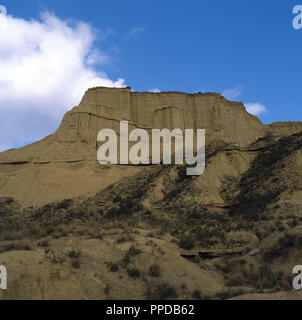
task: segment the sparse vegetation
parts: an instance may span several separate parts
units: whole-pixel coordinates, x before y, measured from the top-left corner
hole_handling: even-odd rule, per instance
[[[18,242],[12,242],[8,244],[2,244],[0,247],[0,253],[11,251],[19,251],[21,250],[28,251],[32,250],[32,247],[30,243],[28,242],[20,241],[16,241]]]
[[[80,268],[80,262],[79,258],[76,258],[72,260],[71,264],[73,268],[78,269]]]
[[[179,182],[184,182],[182,181],[192,179],[193,176],[191,175],[187,175],[187,168],[191,168],[197,166],[195,165],[183,164],[185,165],[177,166],[178,178]]]
[[[147,288],[146,297],[147,300],[163,300],[176,298],[178,296],[175,288],[168,283],[162,283],[154,287],[149,287]]]
[[[78,269],[80,268],[81,262],[80,260],[81,256],[81,250],[75,249],[76,250],[72,250],[68,252],[68,256],[71,260],[71,264],[73,268]]]
[[[280,257],[286,258],[288,256],[289,252],[289,248],[293,247],[295,244],[295,236],[285,233],[279,240],[279,245],[277,246],[272,247],[265,252],[264,256],[264,260],[268,262]]]
[[[130,277],[136,278],[140,277],[141,273],[140,270],[139,270],[135,268],[134,268],[127,269],[127,272]]]
[[[201,300],[201,294],[200,290],[194,290],[192,295],[193,297],[194,298],[198,300]]]
[[[206,287],[201,291],[194,288],[190,280],[184,276],[177,274],[175,282],[167,283],[165,277],[171,270],[166,261],[171,255],[169,250],[182,253],[182,257],[173,255],[186,269],[186,262],[201,272],[206,268],[224,277],[227,291],[211,293],[211,297],[222,299],[248,292],[260,292],[265,289],[273,292],[289,290],[292,278],[288,279],[288,275],[286,263],[298,255],[302,245],[302,235],[297,227],[302,223],[301,208],[296,194],[294,204],[290,202],[290,196],[296,189],[296,185],[288,186],[281,172],[286,169],[277,154],[291,139],[281,140],[281,145],[273,139],[270,146],[263,148],[263,152],[253,151],[255,156],[251,166],[242,176],[224,177],[221,195],[226,205],[204,205],[200,196],[199,179],[191,179],[184,175],[186,166],[163,166],[159,168],[150,168],[134,177],[129,177],[86,199],[69,199],[35,208],[27,209],[25,213],[11,202],[0,207],[0,253],[21,250],[36,250],[38,257],[43,257],[37,263],[47,263],[64,264],[64,268],[72,268],[75,275],[79,269],[88,270],[89,259],[93,259],[89,253],[94,246],[96,255],[109,245],[113,255],[108,259],[108,252],[104,252],[105,259],[113,262],[104,262],[100,257],[92,263],[98,266],[92,276],[101,281],[103,272],[107,272],[111,279],[123,279],[123,285],[127,281],[132,284],[146,285],[145,297],[149,299],[170,299],[187,297],[197,299],[207,298]],[[100,287],[99,294],[105,293],[107,299],[116,298],[116,285]],[[281,151],[283,159],[292,154],[295,149],[302,148],[301,135],[295,137],[297,146],[289,145],[290,150]],[[221,151],[230,158],[234,153],[221,143],[218,151],[213,149],[208,151],[212,157]],[[217,249],[235,249],[242,246],[240,253],[216,254]],[[214,252],[215,259],[210,261],[211,256],[202,255],[202,252]],[[20,255],[27,256],[33,253],[23,251]],[[298,184],[300,177],[297,173],[294,182]],[[89,244],[87,251],[80,242]],[[161,178],[159,186],[154,180]],[[228,195],[222,194],[230,187]],[[176,249],[177,245],[181,248],[189,251]],[[80,249],[85,253],[85,260]],[[286,197],[282,196],[285,189]],[[279,241],[277,236],[281,234]]]
[[[184,236],[184,237],[180,239],[179,244],[180,247],[188,250],[193,249],[195,246],[195,242],[193,237],[191,236]]]
[[[118,265],[117,263],[112,263],[108,266],[110,267],[110,271],[113,272],[117,272],[119,270]]]
[[[136,248],[133,246],[131,246],[128,251],[128,254],[131,256],[135,256],[141,253],[141,250]]]
[[[80,258],[81,254],[81,250],[75,249],[77,250],[72,250],[68,252],[68,256],[71,258]]]
[[[149,267],[149,268],[148,272],[149,276],[154,277],[159,277],[161,273],[160,267],[159,265],[155,263],[156,264],[151,264]]]
[[[66,199],[62,201],[55,205],[54,209],[57,210],[64,209],[68,209],[72,203],[72,200],[70,199]]]
[[[128,252],[127,252],[124,257],[122,261],[122,262],[126,267],[131,261],[130,256]]]

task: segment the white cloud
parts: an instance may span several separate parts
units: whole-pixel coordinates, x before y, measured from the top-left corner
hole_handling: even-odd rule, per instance
[[[245,103],[245,106],[248,112],[254,115],[259,115],[267,112],[267,108],[263,105],[259,103]]]
[[[156,93],[160,93],[161,91],[159,89],[155,88],[154,89],[150,89],[149,92]]]
[[[256,103],[245,103],[246,111],[254,115],[258,115],[263,114],[267,112],[267,108],[262,104],[258,102]],[[241,86],[237,86],[237,87],[224,90],[222,93],[222,94],[226,99],[231,100],[235,100],[242,95]]]
[[[141,33],[145,31],[145,28],[143,27],[133,27],[129,33],[124,37],[124,41],[126,41],[133,37],[139,33]]]
[[[4,145],[0,145],[0,152],[1,152],[7,149],[8,147]]]
[[[234,88],[230,88],[223,91],[222,94],[226,99],[230,100],[234,100],[239,97],[242,93],[241,88],[242,87],[238,86]]]
[[[11,146],[17,143],[32,141],[51,133],[57,126],[63,114],[69,109],[79,103],[82,96],[87,88],[97,86],[122,87],[126,85],[122,78],[115,81],[109,79],[103,71],[96,71],[95,64],[104,63],[111,59],[99,49],[94,48],[95,33],[90,25],[83,22],[64,21],[52,14],[44,12],[41,16],[41,20],[26,20],[9,16],[0,19],[0,112],[1,116],[0,141],[0,146]],[[112,34],[112,30],[108,34],[104,33],[103,37]]]

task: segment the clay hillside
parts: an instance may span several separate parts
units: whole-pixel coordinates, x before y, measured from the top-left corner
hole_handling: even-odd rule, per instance
[[[79,105],[66,114],[56,132],[40,141],[20,149],[0,153],[0,264],[6,265],[10,275],[8,290],[0,292],[0,299],[288,299],[302,299],[301,293],[292,289],[292,267],[302,262],[302,122],[265,125],[256,117],[248,113],[243,104],[226,100],[223,96],[213,93],[188,94],[179,92],[145,93],[132,92],[130,88],[101,88],[88,89]],[[123,165],[101,166],[96,159],[97,146],[96,135],[101,128],[111,128],[118,132],[121,119],[129,121],[129,130],[136,128],[150,129],[177,128],[206,129],[206,168],[203,176],[185,176],[186,165],[157,165],[143,166]]]

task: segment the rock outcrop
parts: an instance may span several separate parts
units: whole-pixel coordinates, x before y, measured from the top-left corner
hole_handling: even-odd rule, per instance
[[[10,150],[0,154],[0,259],[10,272],[8,290],[0,292],[0,299],[233,299],[301,299],[301,295],[293,290],[293,266],[300,264],[302,243],[302,124],[298,122],[265,125],[245,110],[243,104],[229,101],[218,94],[188,94],[176,92],[156,93],[135,93],[128,88],[120,89],[96,88],[87,91],[80,104],[67,113],[57,131],[42,140],[18,150]],[[152,165],[148,166],[118,165],[101,166],[96,159],[97,147],[96,138],[98,131],[104,128],[113,128],[118,133],[120,120],[128,120],[130,128],[157,129],[167,128],[206,129],[206,169],[202,175],[194,177],[184,175],[185,165]]]
[[[104,128],[112,128],[119,132],[119,122],[126,119],[129,123],[129,131],[135,128],[152,129],[173,128],[188,129],[206,129],[206,144],[216,141],[223,142],[239,148],[243,148],[270,132],[280,135],[292,133],[301,128],[301,124],[294,125],[288,124],[266,126],[255,116],[248,113],[242,103],[228,101],[219,94],[211,93],[189,94],[178,92],[146,93],[132,92],[130,87],[120,89],[99,87],[90,89],[86,92],[79,106],[75,107],[65,115],[60,126],[56,132],[42,140],[17,150],[10,150],[0,154],[0,196],[13,197],[25,206],[34,205],[40,205],[57,200],[94,193],[125,176],[134,175],[140,168],[129,166],[101,167],[96,160],[96,139],[98,131]]]

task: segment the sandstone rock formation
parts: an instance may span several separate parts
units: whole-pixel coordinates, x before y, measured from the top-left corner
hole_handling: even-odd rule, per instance
[[[302,122],[265,124],[245,110],[243,104],[229,101],[218,94],[188,94],[176,92],[152,93],[131,92],[130,88],[119,89],[95,88],[87,91],[80,104],[67,113],[56,132],[40,141],[17,150],[10,150],[0,154],[0,261],[12,271],[9,290],[0,293],[0,299],[166,299],[170,298],[189,299],[301,299],[301,294],[292,291],[292,267],[301,263],[302,233],[302,160]],[[206,129],[206,170],[201,176],[189,177],[183,174],[185,165],[153,165],[145,166],[119,165],[101,166],[96,159],[96,135],[101,128],[114,128],[118,133],[120,120],[128,120],[131,128]]]
[[[129,166],[116,166],[112,168],[101,167],[96,160],[96,138],[98,131],[104,128],[112,128],[119,132],[119,121],[124,120],[129,121],[129,131],[134,128],[155,129],[167,128],[171,129],[178,128],[206,129],[206,144],[216,141],[227,143],[239,148],[243,148],[270,132],[281,135],[293,133],[300,130],[301,124],[277,124],[269,126],[263,125],[258,118],[246,112],[243,104],[227,100],[219,94],[209,93],[188,94],[179,92],[147,93],[132,92],[130,87],[121,89],[101,87],[90,89],[86,92],[79,106],[75,107],[65,115],[60,126],[56,132],[42,140],[17,150],[10,150],[0,154],[0,195],[13,197],[25,206],[44,204],[53,201],[88,194],[92,194],[123,177],[132,175],[140,169]]]

